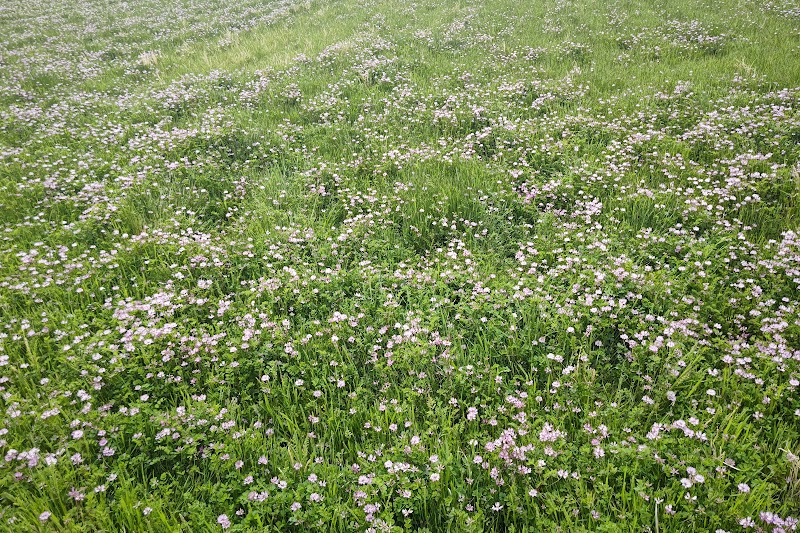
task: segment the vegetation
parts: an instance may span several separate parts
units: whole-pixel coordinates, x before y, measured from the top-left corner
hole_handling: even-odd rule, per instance
[[[5,0],[0,15],[0,531],[153,531],[566,531],[796,531],[800,507],[800,12],[794,0],[630,0],[236,1]]]

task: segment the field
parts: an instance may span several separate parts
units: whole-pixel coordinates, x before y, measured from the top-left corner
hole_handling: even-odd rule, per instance
[[[786,532],[800,530],[800,12],[796,0],[241,0],[23,0],[4,0],[0,6],[0,532],[330,531],[335,532]]]

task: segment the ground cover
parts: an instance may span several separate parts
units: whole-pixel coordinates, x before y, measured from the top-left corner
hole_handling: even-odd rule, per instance
[[[297,1],[10,1],[0,7],[0,478],[0,531],[796,531],[800,501],[800,12],[793,1],[718,0],[494,2]]]

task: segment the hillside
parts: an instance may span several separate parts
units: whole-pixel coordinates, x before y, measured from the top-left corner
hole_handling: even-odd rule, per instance
[[[5,0],[0,15],[0,458],[0,532],[150,531],[689,532],[796,531],[800,517],[800,9],[793,0],[597,0],[513,1],[147,0]]]

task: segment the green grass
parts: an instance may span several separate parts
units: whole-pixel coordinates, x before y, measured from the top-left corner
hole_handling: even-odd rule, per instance
[[[794,3],[717,0],[510,2],[369,0],[250,2],[70,2],[11,2],[0,11],[0,513],[0,531],[687,531],[792,530],[800,513],[800,279],[800,76],[798,14]]]

